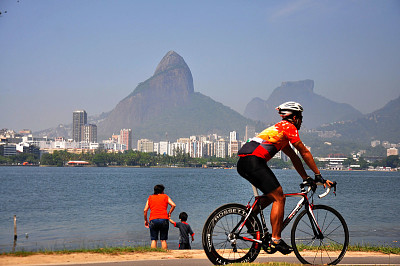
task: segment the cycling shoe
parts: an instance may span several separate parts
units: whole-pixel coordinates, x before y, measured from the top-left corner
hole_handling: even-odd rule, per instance
[[[292,247],[291,247],[288,245],[281,239],[279,243],[277,244],[273,241],[271,239],[270,246],[271,250],[275,250],[280,252],[285,255],[289,254],[293,251]]]

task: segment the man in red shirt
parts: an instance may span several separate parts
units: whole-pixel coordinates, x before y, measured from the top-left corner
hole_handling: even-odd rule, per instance
[[[238,154],[240,157],[237,166],[238,173],[256,187],[261,190],[266,197],[262,198],[261,203],[262,209],[273,203],[271,210],[270,217],[272,232],[271,248],[274,248],[284,254],[288,254],[293,250],[281,239],[281,235],[284,213],[285,199],[282,188],[276,177],[266,163],[281,149],[291,160],[296,170],[303,179],[315,184],[314,180],[308,176],[299,157],[291,147],[289,143],[294,146],[310,169],[314,172],[316,179],[325,183],[311,153],[300,140],[298,132],[302,123],[302,116],[303,108],[299,103],[293,102],[286,102],[276,108],[282,118],[282,121],[264,130],[254,138],[248,140],[248,142],[239,150]],[[326,180],[327,184],[330,185],[332,181]]]

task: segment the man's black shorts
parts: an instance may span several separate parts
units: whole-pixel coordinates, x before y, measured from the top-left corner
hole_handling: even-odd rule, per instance
[[[268,194],[276,189],[281,186],[279,182],[274,174],[268,166],[265,160],[259,157],[252,155],[248,155],[250,156],[240,157],[237,164],[237,169],[238,173],[256,187],[261,190],[264,194]]]

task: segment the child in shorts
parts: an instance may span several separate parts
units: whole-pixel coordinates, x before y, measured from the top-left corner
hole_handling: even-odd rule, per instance
[[[194,241],[194,233],[191,228],[187,221],[188,216],[186,212],[181,212],[179,215],[179,220],[180,218],[181,222],[174,222],[170,217],[169,220],[173,225],[179,229],[179,249],[191,249],[191,246],[189,240],[189,236],[191,236],[191,240]]]

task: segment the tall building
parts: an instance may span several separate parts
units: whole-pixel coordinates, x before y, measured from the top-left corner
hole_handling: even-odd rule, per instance
[[[245,132],[245,136],[244,141],[246,141],[250,138],[256,137],[255,136],[255,128],[256,127],[247,125],[246,128]]]
[[[97,126],[93,124],[86,124],[82,126],[82,132],[81,141],[83,141],[89,143],[97,143]]]
[[[132,148],[132,133],[131,129],[121,129],[120,134],[120,139],[119,143],[121,144],[125,144],[126,146],[126,150],[131,150]]]
[[[87,124],[87,115],[86,111],[82,110],[78,110],[73,112],[73,139],[75,142],[79,142],[82,141],[82,126],[86,124]]]
[[[224,139],[219,139],[215,144],[214,146],[215,150],[215,156],[218,158],[226,158],[226,143]]]
[[[239,141],[235,140],[232,141],[231,140],[228,146],[228,153],[229,157],[233,157],[233,156],[238,154],[239,146]]]
[[[238,140],[237,139],[237,132],[236,131],[232,131],[231,133],[230,131],[230,142]]]

